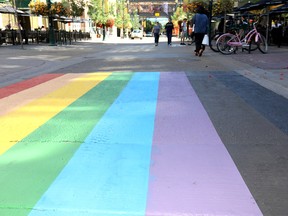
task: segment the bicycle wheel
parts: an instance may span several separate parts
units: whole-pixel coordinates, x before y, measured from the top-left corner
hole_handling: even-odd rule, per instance
[[[218,49],[221,53],[226,55],[231,54],[236,51],[237,46],[230,45],[230,42],[235,42],[236,44],[237,40],[235,39],[235,35],[231,34],[222,34],[218,39],[216,44]]]
[[[258,34],[258,41],[257,39],[258,48],[263,54],[267,53],[268,49],[268,45],[265,37],[259,33]]]
[[[258,49],[258,45],[255,40],[255,38],[256,34],[254,34],[250,40],[251,41],[246,44],[243,44],[242,47],[242,49],[249,52],[250,53],[252,51],[256,51],[254,50]]]
[[[217,49],[217,44],[216,43],[218,39],[223,33],[217,33],[213,35],[210,40],[210,45],[209,45],[211,49],[215,52],[219,52],[218,47]]]

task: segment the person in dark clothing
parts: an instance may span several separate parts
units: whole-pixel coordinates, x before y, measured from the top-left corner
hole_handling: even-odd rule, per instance
[[[240,21],[238,25],[239,29],[242,29],[244,33],[248,33],[249,29],[249,25],[248,21],[245,16],[242,16]]]
[[[156,22],[156,25],[154,26],[152,31],[154,35],[155,46],[158,46],[160,33],[161,29],[161,27],[159,23],[160,22]]]
[[[192,22],[195,26],[194,30],[195,40],[195,47],[196,45],[195,54],[197,56],[201,56],[205,49],[205,45],[202,44],[203,39],[205,35],[206,34],[208,33],[208,29],[209,21],[207,15],[205,14],[205,10],[203,6],[198,6],[197,11],[197,12],[192,19]]]
[[[225,19],[223,18],[222,17],[218,25],[218,32],[223,33],[224,33],[224,29]]]
[[[271,32],[273,43],[277,45],[279,47],[280,47],[282,43],[283,33],[283,28],[281,20],[275,20],[274,23],[275,23],[273,27]]]
[[[168,45],[171,45],[172,39],[172,31],[174,28],[174,26],[171,20],[171,18],[168,19],[170,20],[166,23],[165,28],[166,31],[166,35],[168,39]]]

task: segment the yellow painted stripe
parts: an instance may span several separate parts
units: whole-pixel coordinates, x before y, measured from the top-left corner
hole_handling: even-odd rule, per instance
[[[99,83],[109,76],[112,73],[92,73],[87,75],[77,78],[67,85],[59,89],[20,108],[11,112],[6,115],[0,117],[0,155],[6,151],[29,134],[35,130],[51,118],[61,111]]]
[[[48,81],[40,84],[32,88],[27,89],[11,95],[0,100],[0,116],[2,116],[8,113],[18,109],[23,106],[31,102],[48,94],[49,94],[57,89],[62,87],[74,80],[74,79],[84,75],[85,74],[74,73],[70,73],[72,74],[66,74]]]

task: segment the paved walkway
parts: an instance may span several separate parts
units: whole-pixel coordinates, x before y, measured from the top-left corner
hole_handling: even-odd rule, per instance
[[[202,105],[184,73],[179,72],[163,73],[100,73],[65,75],[44,75],[29,83],[38,84],[31,88],[26,82],[17,84],[18,92],[8,92],[2,89],[2,94],[7,93],[0,103],[1,107],[5,110],[1,117],[0,158],[1,169],[6,183],[1,185],[1,215],[28,215],[33,216],[43,215],[76,216],[85,215],[114,216],[118,215],[145,216],[216,215],[262,215],[246,185],[218,135]]]
[[[110,36],[104,41],[100,38],[74,43],[77,45],[50,46],[46,44],[39,45],[35,44],[25,46],[23,51],[20,46],[0,46],[0,75],[2,74],[11,76],[17,79],[19,71],[31,71],[31,74],[39,72],[38,73],[52,72],[63,67],[82,62],[87,58],[89,58],[89,53],[93,53],[93,46],[89,47],[89,43],[110,44],[145,44],[153,42],[153,38],[148,38],[141,40],[135,40],[116,38]],[[235,55],[228,56],[226,57],[221,54],[217,55],[207,48],[208,56],[212,56],[213,60],[217,59],[219,63],[232,68],[241,74],[278,93],[288,98],[288,93],[284,90],[288,88],[288,65],[287,61],[288,55],[288,47],[286,46],[279,48],[275,46],[269,46],[269,53],[264,55],[258,51],[252,52],[252,54],[242,53],[240,52]],[[101,49],[105,49],[105,46],[97,46],[97,52],[101,53]],[[174,46],[179,46],[179,40],[174,38]],[[2,78],[0,85],[9,84],[9,79],[6,84]],[[159,41],[166,41],[166,37],[161,37]]]
[[[171,48],[162,43],[159,47],[138,45],[142,41],[133,41],[134,45],[125,39],[120,43],[130,43],[129,49],[125,46],[116,49],[105,44],[116,42],[112,39],[98,46],[83,42],[76,45],[55,47],[32,45],[20,50],[15,47],[2,47],[0,71],[1,75],[0,102],[0,177],[0,215],[11,216],[25,215],[40,216],[56,215],[95,216],[164,216],[199,215],[220,216],[229,215],[250,216],[267,215],[271,212],[280,212],[277,216],[283,215],[287,195],[284,181],[279,173],[269,167],[287,168],[283,159],[287,151],[287,119],[285,115],[287,100],[283,97],[287,92],[287,69],[280,64],[271,68],[263,58],[263,54],[241,54],[229,57],[207,50],[202,58],[187,56],[191,49],[174,43]],[[267,190],[263,186],[278,188],[283,187],[282,202],[258,192]],[[127,62],[120,62],[129,50],[129,68],[120,73],[108,69],[119,67]],[[282,59],[288,52],[271,48],[271,57]],[[164,71],[151,71],[161,58],[161,67],[166,64]],[[145,57],[154,67],[145,66],[148,72],[140,72],[140,65],[146,65]],[[142,56],[143,62],[132,57],[142,50],[147,50]],[[108,66],[105,58],[115,51],[122,55],[114,55]],[[182,63],[178,71],[172,71],[168,66]],[[268,201],[281,205],[273,210]],[[275,113],[284,113],[280,121]],[[273,74],[282,71],[278,78]],[[265,177],[274,180],[266,183]],[[267,88],[260,88],[255,82],[259,84]],[[275,181],[280,181],[278,185],[273,185]],[[100,72],[105,66],[107,71]],[[263,99],[266,94],[269,100]],[[167,52],[160,56],[163,50]],[[262,186],[258,191],[256,186]]]

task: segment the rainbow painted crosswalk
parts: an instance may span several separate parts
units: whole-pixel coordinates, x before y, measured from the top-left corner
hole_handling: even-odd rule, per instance
[[[99,73],[47,74],[5,87],[0,90],[0,215],[7,216],[95,216],[147,216],[242,215],[249,216],[262,214],[215,129],[200,101],[184,73],[136,72],[121,72]]]

